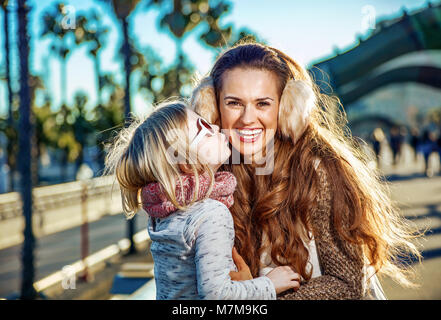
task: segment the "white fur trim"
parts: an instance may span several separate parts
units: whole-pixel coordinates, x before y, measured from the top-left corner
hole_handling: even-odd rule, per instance
[[[315,95],[310,85],[306,82],[302,80],[289,80],[284,89],[281,98],[279,109],[279,124],[282,134],[291,137],[295,142],[300,136],[308,123],[311,112],[316,104],[316,100]]]

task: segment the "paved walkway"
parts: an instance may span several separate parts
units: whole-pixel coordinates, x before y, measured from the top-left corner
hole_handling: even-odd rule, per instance
[[[418,276],[417,282],[421,285],[419,288],[413,289],[403,288],[388,279],[382,281],[388,299],[441,299],[441,179],[438,155],[433,154],[430,160],[430,164],[434,172],[434,176],[430,178],[425,177],[423,173],[424,169],[424,165],[422,157],[418,157],[416,162],[413,161],[413,154],[406,145],[403,156],[397,167],[393,167],[388,160],[390,156],[387,151],[383,154],[383,162],[381,167],[391,183],[392,198],[398,202],[400,208],[403,215],[414,223],[422,230],[427,228],[428,230],[424,238],[420,242],[421,248],[423,255],[423,261],[421,265],[415,263],[413,266]]]
[[[393,198],[398,202],[404,216],[415,223],[422,229],[428,228],[428,232],[421,243],[424,259],[422,265],[414,265],[419,277],[420,288],[416,289],[401,288],[388,279],[382,281],[388,299],[441,299],[441,177],[439,173],[439,162],[437,154],[430,160],[435,173],[434,177],[428,178],[423,175],[423,164],[421,156],[417,162],[413,162],[413,155],[407,146],[403,157],[398,165],[394,168],[390,163],[390,153],[386,150],[382,155],[381,168],[390,181]],[[79,228],[75,228],[40,239],[37,251],[37,279],[49,273],[60,269],[65,265],[79,259]],[[122,216],[116,216],[103,219],[91,225],[90,236],[97,240],[91,240],[91,253],[104,247],[109,243],[113,243],[125,236],[125,222]],[[0,250],[0,295],[18,290],[20,270],[19,252],[21,247],[11,247],[8,251]],[[146,224],[145,219],[138,219],[137,224],[137,230],[145,228]],[[65,296],[66,299],[74,298]],[[144,261],[143,257],[138,258]],[[90,290],[84,287],[85,291]]]
[[[81,259],[81,233],[80,226],[42,237],[37,240],[37,246],[35,250],[35,263],[36,273],[35,282]],[[113,216],[107,216],[99,220],[89,224],[89,252],[92,254],[126,237],[126,218],[121,214]],[[20,290],[21,268],[21,255],[22,244],[0,250],[0,297],[5,297]],[[138,215],[136,221],[136,228],[135,232],[146,229],[147,224],[147,219],[145,215]]]

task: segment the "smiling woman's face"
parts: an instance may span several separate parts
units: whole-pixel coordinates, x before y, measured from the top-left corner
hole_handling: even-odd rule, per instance
[[[277,129],[278,113],[279,105],[278,80],[275,74],[269,71],[249,68],[235,68],[224,73],[222,80],[223,85],[220,91],[219,98],[219,108],[221,116],[221,121],[222,129],[227,131],[230,136],[230,141],[233,147],[245,156],[256,155],[273,138]]]

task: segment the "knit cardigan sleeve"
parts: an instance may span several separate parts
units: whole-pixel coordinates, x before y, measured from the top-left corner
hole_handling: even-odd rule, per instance
[[[317,172],[319,176],[320,186],[320,191],[317,196],[315,208],[312,213],[312,226],[321,268],[322,275],[301,284],[300,288],[296,291],[291,290],[284,293],[277,298],[284,300],[338,300],[349,299],[351,300],[362,299],[363,293],[363,255],[360,247],[341,239],[333,225],[331,210],[332,202],[332,197],[330,184],[325,169],[319,166]]]

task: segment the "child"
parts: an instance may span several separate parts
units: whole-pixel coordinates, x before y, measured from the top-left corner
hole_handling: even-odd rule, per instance
[[[233,203],[233,194],[236,184],[236,178],[229,172],[216,172],[220,165],[228,159],[231,153],[227,138],[219,131],[219,127],[210,124],[186,107],[184,102],[168,102],[159,107],[143,122],[137,121],[119,134],[106,160],[107,171],[114,172],[120,185],[124,212],[131,218],[141,207],[149,214],[148,230],[152,241],[151,250],[155,265],[154,269],[157,299],[276,299],[276,294],[299,286],[298,277],[288,266],[278,267],[265,276],[243,281],[232,281],[228,273],[235,268],[232,258],[232,250],[234,242],[234,229],[232,217],[228,209]]]

